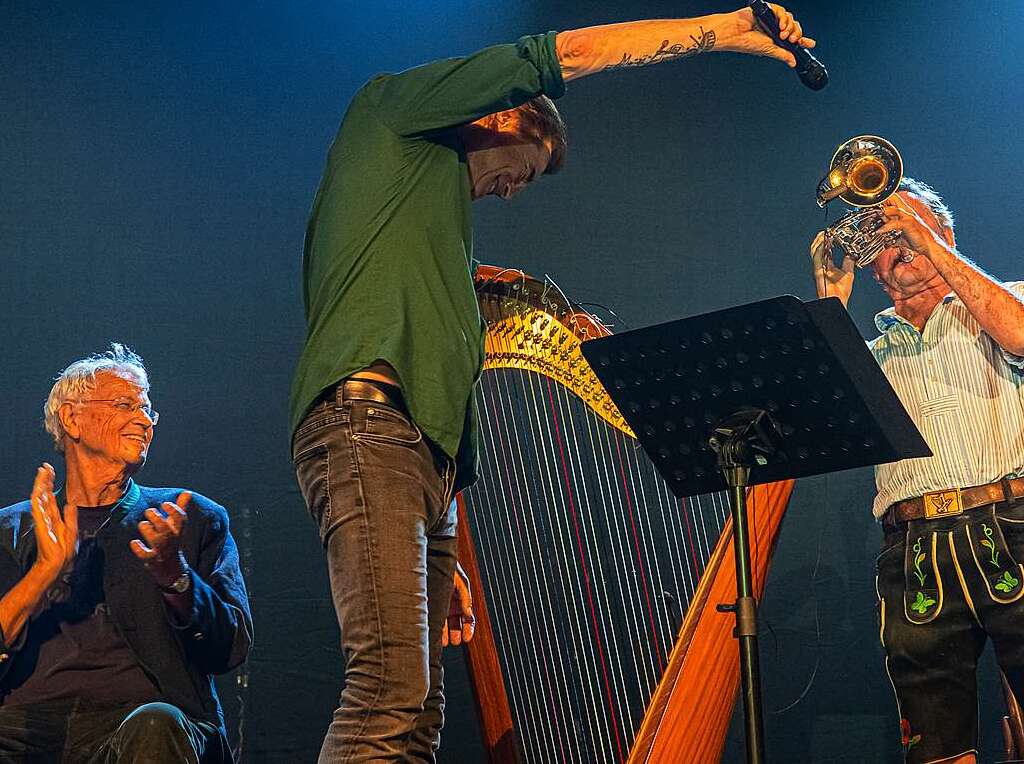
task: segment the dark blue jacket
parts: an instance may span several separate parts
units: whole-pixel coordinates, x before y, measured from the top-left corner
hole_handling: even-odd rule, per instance
[[[199,494],[193,492],[182,534],[182,550],[193,572],[194,605],[191,618],[185,627],[175,626],[158,587],[129,548],[129,541],[139,537],[137,527],[146,509],[177,498],[184,488],[146,488],[133,483],[109,525],[98,534],[97,542],[104,552],[104,588],[111,617],[143,668],[160,690],[163,698],[194,718],[209,722],[225,733],[223,715],[213,682],[213,675],[227,672],[245,661],[252,639],[252,621],[235,543],[229,531],[227,513],[222,506]],[[0,597],[18,582],[35,561],[36,547],[29,501],[0,509]],[[0,634],[0,693],[6,693],[5,676],[17,661],[20,644],[8,645]]]

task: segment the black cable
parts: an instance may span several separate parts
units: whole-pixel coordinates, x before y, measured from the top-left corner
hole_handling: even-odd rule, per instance
[[[812,687],[821,664],[821,652],[822,640],[819,602],[817,594],[818,573],[822,556],[824,528],[824,520],[820,520],[815,564],[811,578],[812,591],[811,596],[814,606],[815,634],[815,663],[810,675],[803,689],[791,703],[778,709],[772,710],[768,713],[775,715],[781,714],[790,710],[800,703],[807,695]],[[824,478],[824,506],[828,507],[828,477],[827,474]],[[826,514],[818,513],[818,518],[823,518]]]
[[[617,321],[620,322],[623,328],[628,331],[632,328],[611,309],[601,303],[591,302],[579,302],[575,304],[581,307],[594,307],[599,308],[611,316]],[[610,327],[616,325],[602,321],[605,325]]]

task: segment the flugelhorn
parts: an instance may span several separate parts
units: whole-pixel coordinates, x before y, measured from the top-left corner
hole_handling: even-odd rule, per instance
[[[891,232],[880,235],[876,233],[885,221],[878,207],[898,189],[903,173],[902,159],[897,149],[888,141],[877,136],[861,135],[847,140],[837,148],[831,160],[829,172],[818,185],[816,196],[818,205],[822,207],[837,198],[858,209],[843,216],[825,230],[825,252],[831,252],[832,246],[839,246],[861,269],[874,261],[883,250],[894,245],[901,233]]]

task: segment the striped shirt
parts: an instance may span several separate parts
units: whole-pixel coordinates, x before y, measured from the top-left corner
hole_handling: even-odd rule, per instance
[[[937,305],[921,332],[890,308],[874,317],[881,335],[867,345],[934,454],[930,457],[904,460],[875,467],[877,494],[872,509],[877,518],[894,502],[939,490],[985,484],[1007,477],[1024,476],[1024,358],[1003,351],[983,330],[961,300],[951,293]],[[1024,281],[1004,285],[1017,295],[1024,296]]]

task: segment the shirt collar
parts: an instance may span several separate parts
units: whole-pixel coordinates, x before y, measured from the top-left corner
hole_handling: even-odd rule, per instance
[[[874,320],[877,329],[883,333],[901,324],[909,325],[909,322],[896,314],[894,305],[876,314]]]
[[[117,510],[127,511],[131,509],[139,499],[141,495],[141,490],[132,478],[130,477],[123,493],[116,503],[111,506],[111,513]],[[54,492],[56,498],[62,496],[66,486],[62,486]],[[58,501],[59,506],[61,501]]]
[[[901,324],[908,326],[912,325],[905,319],[896,314],[894,306],[891,306],[876,314],[874,318],[874,322],[878,330],[883,333]],[[957,298],[954,291],[950,291],[940,302],[936,307],[935,310],[939,309],[939,305],[947,305]]]

